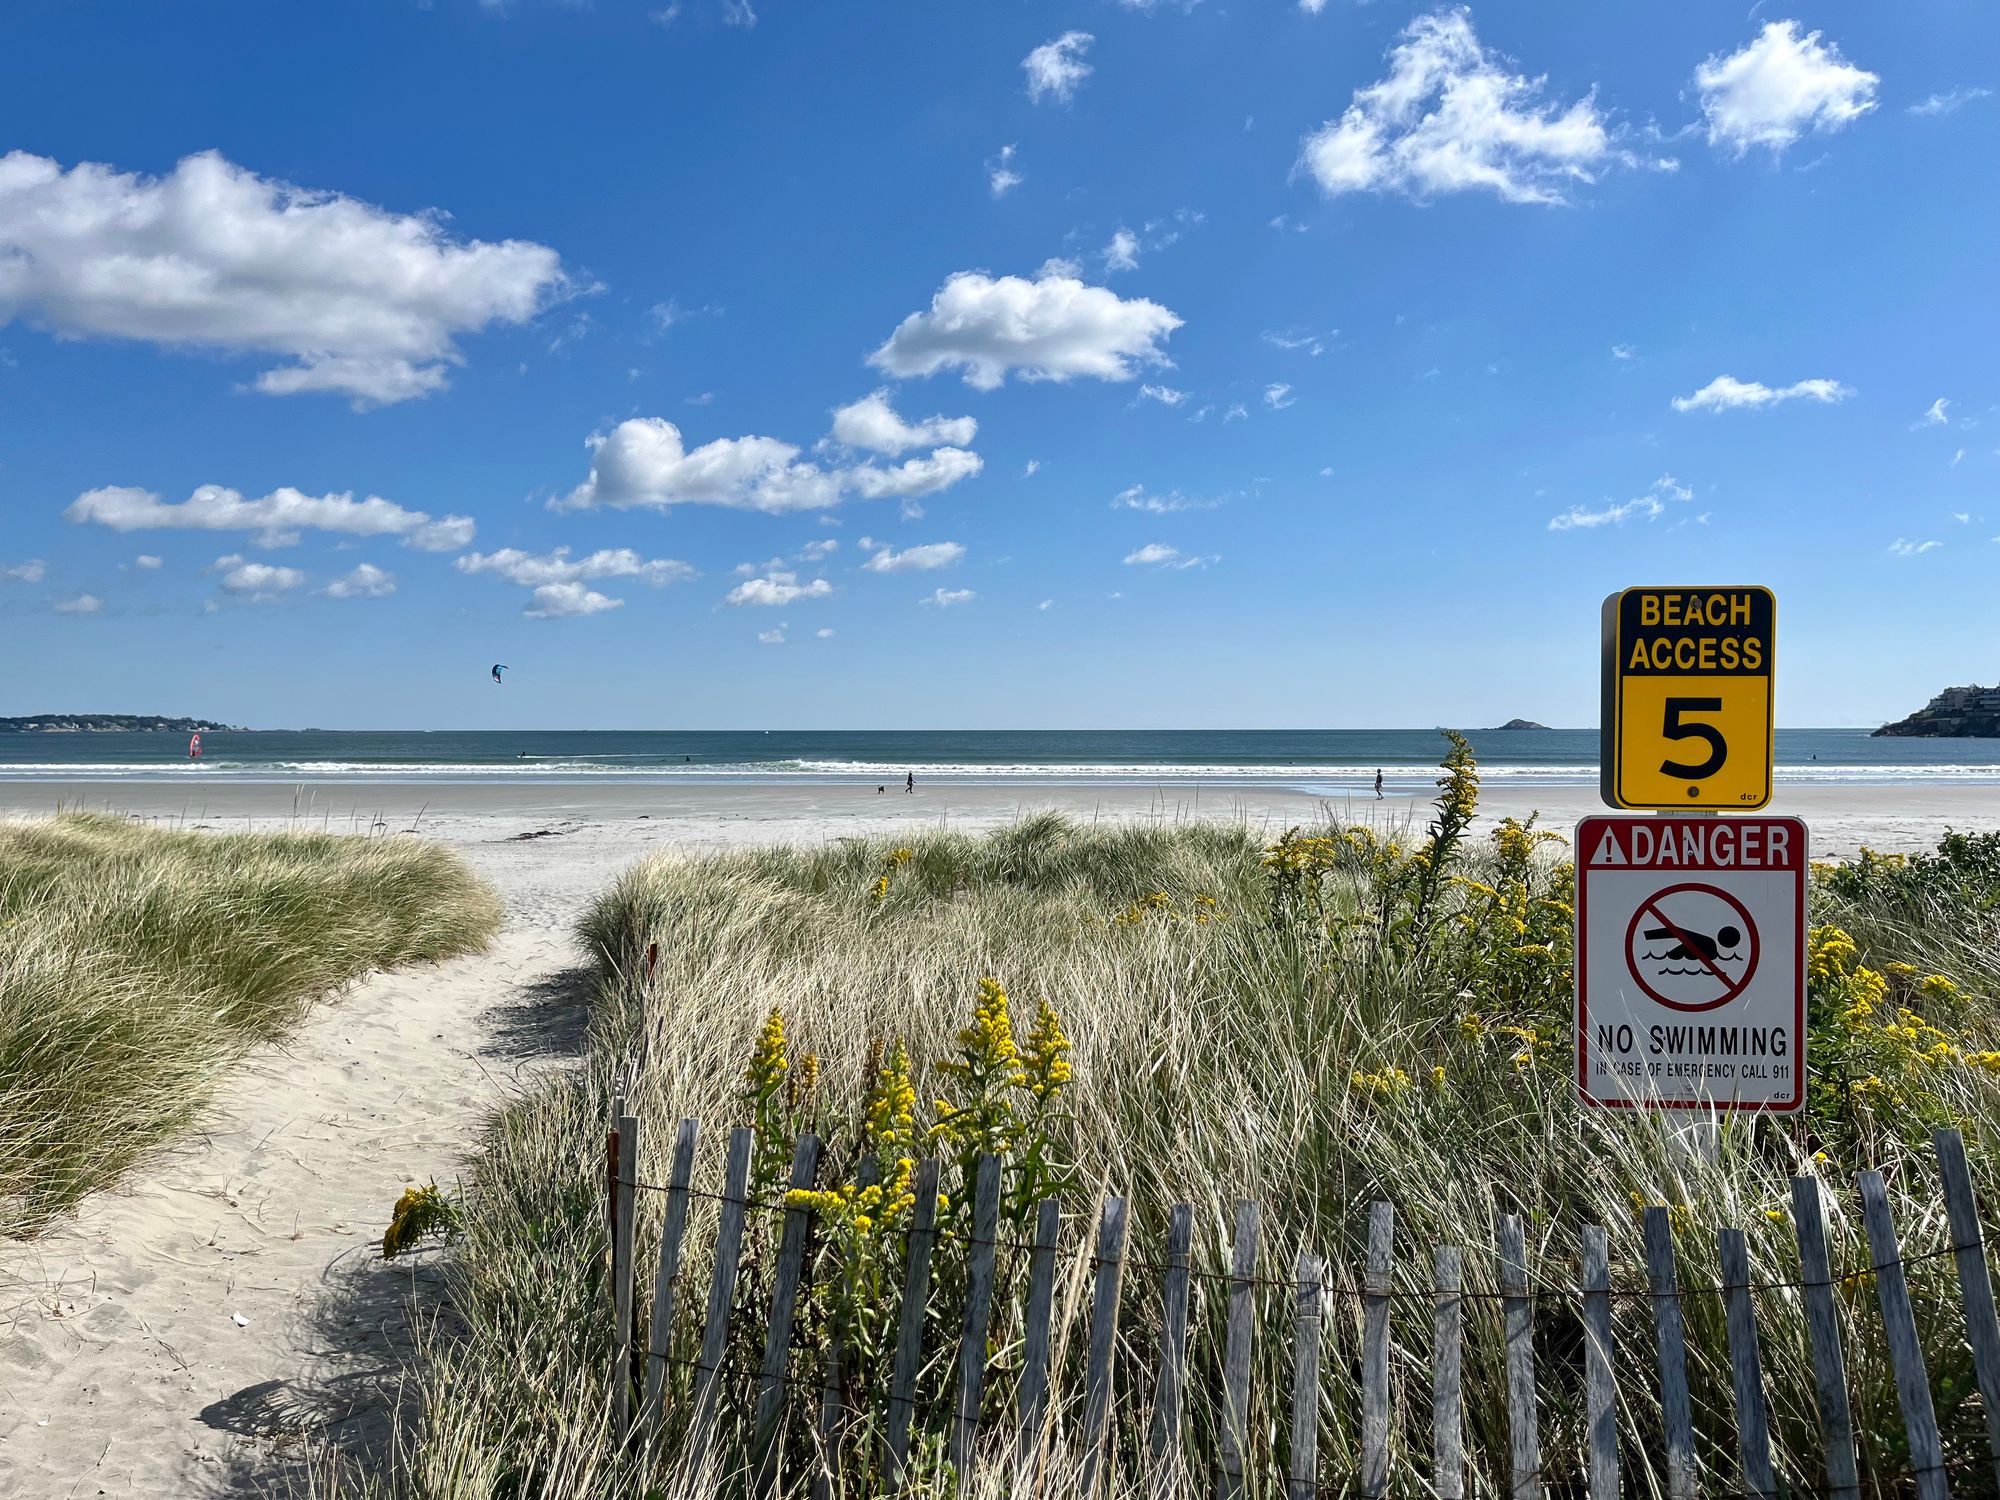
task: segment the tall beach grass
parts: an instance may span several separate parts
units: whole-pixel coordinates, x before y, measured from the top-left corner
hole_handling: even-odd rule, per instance
[[[632,1109],[645,1123],[641,1178],[664,1182],[676,1119],[705,1122],[696,1188],[719,1191],[722,1135],[753,1118],[744,1071],[775,1009],[785,1024],[794,1080],[810,1054],[816,1082],[800,1111],[830,1139],[823,1184],[851,1169],[863,1081],[885,1037],[908,1042],[923,1101],[939,1090],[982,976],[994,976],[1023,1008],[1048,1001],[1067,1028],[1074,1070],[1050,1129],[1076,1183],[1066,1200],[1057,1391],[1078,1399],[1093,1212],[1106,1191],[1130,1197],[1133,1256],[1160,1260],[1170,1204],[1194,1205],[1196,1270],[1226,1270],[1236,1200],[1264,1204],[1260,1276],[1282,1282],[1302,1249],[1329,1257],[1334,1283],[1320,1421],[1322,1483],[1338,1494],[1358,1469],[1359,1282],[1372,1200],[1396,1205],[1398,1242],[1396,1494],[1426,1495],[1430,1246],[1465,1246],[1469,1290],[1496,1291],[1495,1216],[1523,1215],[1537,1284],[1554,1293],[1575,1285],[1579,1229],[1606,1226],[1618,1288],[1643,1290],[1639,1209],[1668,1205],[1687,1287],[1718,1282],[1717,1228],[1748,1229],[1757,1281],[1796,1281],[1786,1187],[1796,1172],[1825,1180],[1836,1267],[1870,1263],[1849,1174],[1882,1166],[1910,1255],[1934,1254],[1946,1243],[1928,1128],[1960,1124],[1985,1190],[1995,1182],[1995,1071],[1975,1060],[2000,1043],[2000,926],[1988,897],[1940,882],[1817,880],[1813,920],[1853,930],[1855,951],[1815,983],[1815,1033],[1840,1052],[1805,1119],[1729,1122],[1715,1156],[1692,1150],[1662,1118],[1581,1110],[1570,1082],[1568,948],[1547,938],[1567,931],[1563,853],[1520,830],[1456,847],[1322,831],[1270,853],[1244,829],[1213,825],[1089,827],[1041,816],[983,838],[938,832],[900,851],[866,842],[649,860],[620,877],[583,920],[600,965],[589,1056],[498,1118],[468,1179],[464,1235],[451,1252],[457,1332],[436,1340],[389,1489],[426,1497],[701,1494],[742,1480],[691,1469],[676,1422],[653,1454],[620,1457],[607,1429],[609,1332],[603,1252],[603,1140],[616,1078],[643,1058]],[[1758,1297],[1773,1430],[1781,1471],[1810,1486],[1820,1475],[1812,1370],[1799,1294],[1779,1287]],[[1899,1493],[1909,1462],[1871,1287],[1851,1281],[1843,1304],[1857,1427],[1871,1495]],[[1581,1472],[1583,1350],[1573,1302],[1555,1294],[1536,1304],[1545,1469],[1558,1488]],[[1946,1258],[1918,1262],[1909,1272],[1953,1461],[1985,1442]],[[1249,1462],[1253,1493],[1282,1493],[1292,1352],[1288,1293],[1260,1291]],[[1633,1294],[1616,1301],[1628,1494],[1664,1496],[1649,1303]],[[1117,1492],[1136,1490],[1160,1335],[1158,1275],[1133,1271],[1121,1310]],[[1737,1488],[1727,1346],[1719,1298],[1690,1297],[1687,1310],[1702,1459],[1718,1490]],[[1467,1438],[1479,1473],[1505,1476],[1508,1446],[1497,1310],[1481,1301],[1469,1313]],[[1212,1472],[1224,1294],[1204,1280],[1195,1289],[1188,1451],[1199,1484]],[[1852,1017],[1855,975],[1883,973],[1896,1005],[1949,1036],[1950,1057],[1891,1071],[1879,1021]],[[935,1311],[918,1426],[919,1490],[947,1488],[940,1441],[954,1372],[954,1307]],[[1021,1347],[1024,1258],[1004,1252],[987,1393],[990,1436],[1004,1442]],[[727,1367],[755,1372],[777,1215],[755,1215]],[[865,1413],[842,1452],[841,1492],[879,1491],[880,1380],[849,1383]],[[714,1227],[713,1204],[697,1203],[673,1350],[693,1354]],[[794,1369],[806,1388],[820,1376],[825,1324],[809,1298]],[[1060,1429],[1043,1492],[1061,1496],[1074,1473],[1075,1408]],[[640,1197],[640,1267],[656,1256],[663,1204]],[[754,1379],[731,1379],[724,1424],[743,1435]],[[807,1493],[810,1443],[786,1449],[785,1490]],[[963,1247],[944,1244],[939,1277],[962,1275]],[[813,1401],[794,1392],[792,1431],[808,1432]],[[1441,861],[1433,879],[1410,858],[1428,847]]]
[[[450,851],[414,840],[290,832],[217,835],[144,826],[104,815],[67,815],[46,821],[0,823],[0,1235],[28,1235],[117,1177],[149,1149],[188,1126],[246,1048],[284,1035],[313,1000],[370,970],[449,957],[482,947],[499,925],[494,895]]]

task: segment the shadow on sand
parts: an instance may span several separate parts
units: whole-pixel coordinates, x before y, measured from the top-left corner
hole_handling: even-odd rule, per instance
[[[356,1247],[326,1268],[318,1295],[305,1310],[298,1351],[305,1370],[295,1378],[257,1383],[211,1403],[198,1413],[204,1424],[237,1438],[202,1490],[216,1497],[319,1497],[357,1493],[355,1476],[391,1477],[397,1437],[414,1429],[419,1393],[409,1376],[427,1344],[460,1333],[449,1299],[449,1275],[442,1250],[432,1247],[386,1262],[373,1245]],[[593,970],[579,966],[525,985],[509,1003],[491,1012],[481,1055],[510,1063],[523,1075],[582,1057],[588,1024],[587,994]]]

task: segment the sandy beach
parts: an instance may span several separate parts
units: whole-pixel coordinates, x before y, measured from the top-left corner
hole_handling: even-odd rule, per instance
[[[396,1195],[408,1182],[449,1181],[484,1119],[528,1075],[573,1056],[581,1021],[571,925],[584,902],[629,862],[654,850],[897,835],[940,826],[978,830],[1048,807],[1085,819],[1236,819],[1265,834],[1330,818],[1422,826],[1427,803],[1411,795],[1324,801],[1282,788],[921,785],[915,795],[843,785],[366,784],[168,784],[0,783],[0,816],[36,816],[86,806],[215,829],[301,822],[355,832],[416,833],[455,846],[503,895],[507,927],[489,954],[370,978],[324,1004],[286,1044],[253,1054],[223,1090],[205,1124],[34,1242],[0,1246],[0,1492],[23,1496],[279,1493],[317,1438],[379,1438],[427,1288],[426,1257],[385,1265],[374,1250]],[[2000,787],[1824,787],[1782,795],[1773,809],[1806,818],[1819,855],[1926,848],[1946,828],[2000,825]],[[1557,829],[1600,809],[1592,788],[1495,787],[1481,801],[1485,819],[1537,810]]]
[[[1422,824],[1428,815],[1427,797],[1409,791],[1324,798],[1278,784],[979,784],[942,780],[920,785],[914,795],[837,781],[656,784],[571,781],[383,781],[259,782],[21,781],[0,783],[0,816],[36,816],[74,808],[102,809],[208,827],[272,826],[294,820],[338,830],[415,832],[475,851],[531,833],[544,848],[498,856],[520,880],[572,902],[581,900],[623,861],[661,846],[709,848],[748,843],[891,836],[899,830],[945,826],[975,831],[1049,808],[1082,819],[1224,819],[1269,832],[1325,820]],[[1804,818],[1811,829],[1815,856],[1850,858],[1863,846],[1906,853],[1931,846],[1947,827],[1980,828],[2000,825],[2000,785],[1933,784],[1781,786],[1768,811]],[[1539,812],[1543,825],[1562,830],[1605,810],[1594,787],[1488,783],[1481,792],[1482,821]]]

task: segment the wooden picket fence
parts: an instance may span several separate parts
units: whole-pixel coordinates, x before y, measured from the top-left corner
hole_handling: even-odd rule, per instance
[[[1832,1271],[1819,1179],[1801,1175],[1789,1184],[1800,1275],[1782,1284],[1752,1283],[1744,1231],[1719,1230],[1720,1285],[1681,1287],[1668,1209],[1646,1208],[1643,1223],[1646,1288],[1613,1292],[1604,1228],[1581,1230],[1580,1284],[1554,1293],[1575,1306],[1583,1339],[1584,1467],[1573,1482],[1545,1478],[1537,1397],[1535,1303],[1521,1218],[1497,1219],[1498,1293],[1467,1291],[1460,1247],[1431,1250],[1430,1455],[1422,1492],[1447,1500],[1472,1495],[1463,1417],[1467,1303],[1497,1300],[1503,1329],[1507,1438],[1501,1493],[1514,1500],[1574,1495],[1613,1500],[1621,1495],[1621,1438],[1612,1298],[1641,1295],[1651,1302],[1662,1449],[1647,1455],[1670,1500],[1767,1500],[1807,1494],[1841,1500],[1889,1494],[1936,1500],[2000,1493],[2000,1329],[1971,1175],[1958,1131],[1934,1136],[1951,1244],[1936,1256],[1904,1257],[1880,1172],[1855,1174],[1871,1264],[1845,1276]],[[792,1371],[794,1325],[808,1264],[813,1211],[750,1200],[751,1130],[730,1132],[721,1194],[693,1189],[699,1122],[680,1121],[666,1185],[638,1179],[640,1124],[621,1104],[607,1150],[614,1325],[611,1422],[628,1451],[658,1443],[671,1415],[684,1438],[679,1463],[740,1476],[753,1495],[775,1488],[785,1421],[801,1410],[814,1424],[815,1496],[841,1492],[828,1465],[858,1411],[842,1396],[841,1351],[825,1350],[825,1380],[807,1382]],[[1249,1493],[1252,1347],[1260,1288],[1292,1297],[1293,1362],[1289,1397],[1288,1500],[1342,1493],[1377,1500],[1389,1491],[1393,1442],[1390,1307],[1396,1249],[1393,1205],[1371,1204],[1361,1302],[1359,1469],[1331,1485],[1320,1471],[1322,1328],[1331,1289],[1324,1260],[1302,1252],[1293,1278],[1279,1283],[1256,1276],[1260,1205],[1238,1202],[1228,1274],[1192,1269],[1193,1206],[1173,1206],[1159,1263],[1130,1254],[1127,1200],[1105,1197],[1095,1227],[1080,1426],[1064,1435],[1075,1495],[1089,1500],[1111,1484],[1120,1290],[1130,1269],[1161,1275],[1161,1337],[1141,1474],[1129,1454],[1115,1487],[1164,1497],[1198,1485],[1184,1458],[1191,1279],[1212,1275],[1227,1299],[1213,1488],[1220,1500]],[[1038,1203],[1028,1258],[1022,1349],[1009,1437],[983,1432],[1002,1167],[988,1155],[976,1170],[962,1323],[943,1423],[950,1468],[962,1480],[979,1464],[1012,1463],[1015,1487],[1025,1494],[1054,1449],[1051,1350],[1061,1212],[1054,1198]],[[1951,1256],[1986,1429],[1986,1453],[1947,1463],[1905,1269],[1912,1262]],[[1775,1472],[1754,1293],[1797,1292],[1807,1319],[1824,1478],[1807,1489]],[[881,1415],[881,1469],[893,1490],[911,1473],[911,1437],[938,1230],[939,1163],[919,1164],[889,1386],[869,1407]],[[1906,1472],[1862,1474],[1835,1288],[1872,1279],[1907,1442]],[[750,1210],[782,1214],[747,1451],[722,1453],[718,1422],[725,1352]],[[1698,1292],[1719,1296],[1724,1307],[1739,1474],[1729,1481],[1701,1471],[1682,1301]],[[719,1221],[697,1357],[674,1357],[669,1344],[684,1286],[690,1199],[716,1198]],[[640,1192],[664,1193],[666,1209],[642,1344],[636,1298],[636,1204]],[[821,1143],[809,1134],[798,1138],[789,1183],[813,1186]],[[685,1412],[669,1412],[670,1390],[686,1388]],[[691,1370],[691,1380],[670,1381],[670,1366]]]

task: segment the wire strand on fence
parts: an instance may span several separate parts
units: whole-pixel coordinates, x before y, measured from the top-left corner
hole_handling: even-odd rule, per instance
[[[1781,1477],[1775,1489],[1703,1490],[1705,1500],[1833,1500],[1837,1490],[1827,1485],[1806,1485]],[[1993,1460],[1990,1454],[1969,1454],[1936,1464],[1919,1466],[1875,1477],[1893,1493],[1899,1484],[1932,1474],[1992,1476]],[[741,1394],[765,1378],[761,1369],[747,1367],[739,1350],[732,1350],[714,1370],[718,1378],[732,1383]],[[830,1405],[824,1380],[793,1373],[789,1366],[779,1381],[821,1403],[822,1412]],[[1554,1470],[1544,1466],[1526,1474],[1508,1476],[1515,1483],[1530,1478],[1541,1484],[1568,1485],[1580,1478],[1580,1469]],[[1316,1478],[1315,1495],[1347,1497],[1355,1493],[1359,1470],[1329,1479]],[[856,1403],[841,1393],[831,1397],[831,1408],[849,1417],[866,1417],[877,1414],[880,1403],[873,1401]],[[706,1367],[697,1359],[663,1353],[646,1356],[683,1370],[698,1372]],[[813,1355],[824,1352],[810,1345],[789,1345],[790,1356]]]
[[[1833,1275],[1825,1285],[1843,1286],[1864,1280],[1894,1266],[1905,1269],[1956,1254],[1967,1246],[1949,1245],[1933,1251],[1910,1255]],[[1621,1300],[1685,1299],[1726,1294],[1731,1288],[1718,1283],[1678,1287],[1671,1294],[1644,1287],[1610,1288],[1608,1296]],[[1296,1291],[1296,1278],[1236,1277],[1230,1273],[1189,1267],[1187,1272],[1197,1280],[1224,1285],[1244,1285],[1277,1290]],[[1392,1290],[1383,1294],[1371,1294],[1347,1287],[1327,1285],[1324,1291],[1357,1303],[1379,1295],[1394,1301],[1434,1302],[1438,1294],[1426,1289]],[[685,1190],[688,1196],[714,1202],[741,1201],[748,1210],[777,1214],[790,1211],[783,1201],[749,1198],[733,1201],[726,1194],[690,1186]],[[1531,1286],[1525,1294],[1528,1301],[1580,1301],[1585,1292],[1576,1286]],[[1800,1280],[1756,1281],[1748,1287],[1753,1293],[1803,1290],[1823,1283]],[[1457,1291],[1448,1295],[1466,1302],[1518,1300],[1514,1294],[1496,1291]],[[1164,1263],[1127,1255],[1122,1262],[1127,1269],[1163,1274],[1170,1268]],[[990,1242],[998,1248],[1026,1255],[1036,1248],[1029,1242],[997,1237]],[[938,1240],[969,1247],[974,1237],[939,1227],[934,1232]],[[634,1189],[664,1194],[673,1190],[654,1182],[630,1181]],[[2000,1231],[1981,1237],[1977,1247],[1987,1251],[2000,1244]],[[810,1207],[807,1211],[816,1219],[820,1210]]]

